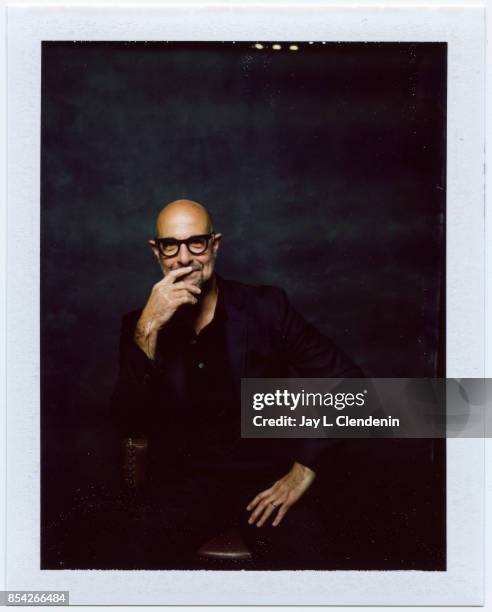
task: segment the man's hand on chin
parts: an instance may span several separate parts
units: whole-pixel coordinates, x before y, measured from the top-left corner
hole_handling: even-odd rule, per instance
[[[256,523],[256,527],[261,527],[275,511],[276,515],[273,521],[272,526],[278,526],[292,505],[298,501],[311,485],[315,477],[315,472],[307,467],[295,462],[289,472],[282,478],[274,483],[272,487],[259,493],[247,506],[247,511],[253,511],[248,521],[251,525]]]

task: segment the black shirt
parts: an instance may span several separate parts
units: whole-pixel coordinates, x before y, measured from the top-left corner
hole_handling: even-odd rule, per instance
[[[230,366],[226,358],[227,354],[225,328],[226,312],[220,294],[212,321],[197,335],[193,329],[188,328],[188,339],[185,352],[185,373],[190,401],[190,407],[193,413],[197,440],[195,450],[201,461],[220,461],[228,458],[240,439],[239,397],[235,393]]]
[[[234,388],[231,370],[227,357],[225,321],[227,316],[223,301],[219,293],[213,320],[196,335],[189,317],[183,316],[177,319],[175,342],[179,342],[183,350],[184,367],[188,399],[186,421],[190,424],[185,434],[189,442],[187,454],[192,461],[211,463],[229,461],[238,447],[240,439],[240,398]]]

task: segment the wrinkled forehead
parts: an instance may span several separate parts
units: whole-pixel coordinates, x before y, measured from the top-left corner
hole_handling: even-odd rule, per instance
[[[158,216],[156,225],[157,235],[160,238],[171,237],[179,239],[185,239],[191,236],[196,235],[209,233],[210,227],[208,216],[204,211],[194,210],[173,210],[175,211],[165,212]]]

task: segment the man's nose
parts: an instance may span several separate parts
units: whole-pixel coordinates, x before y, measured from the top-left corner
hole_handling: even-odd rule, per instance
[[[188,250],[187,246],[183,243],[182,243],[179,248],[178,255],[177,254],[178,259],[178,263],[182,266],[186,266],[190,264],[192,262],[192,258],[190,253]]]

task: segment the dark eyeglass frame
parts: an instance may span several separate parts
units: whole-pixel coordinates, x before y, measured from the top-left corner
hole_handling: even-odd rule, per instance
[[[213,232],[207,234],[193,235],[186,239],[180,240],[172,238],[154,238],[154,240],[161,256],[167,258],[175,257],[179,252],[182,243],[185,245],[189,253],[193,255],[200,255],[206,252],[209,246],[210,240],[216,234]],[[194,252],[190,248],[191,243],[200,239],[205,239],[205,245],[203,250]],[[176,252],[170,255],[163,253],[163,244],[172,245],[176,246]]]

